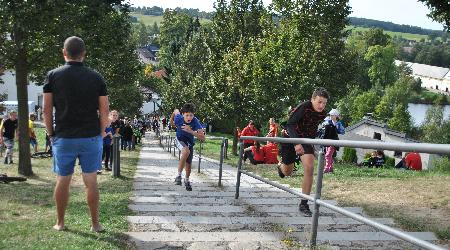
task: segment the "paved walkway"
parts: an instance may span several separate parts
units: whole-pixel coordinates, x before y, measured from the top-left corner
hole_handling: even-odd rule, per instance
[[[140,159],[134,181],[134,192],[130,207],[137,215],[128,217],[131,231],[126,233],[139,249],[266,249],[297,249],[308,245],[311,225],[311,218],[302,217],[298,212],[298,199],[292,195],[242,174],[241,181],[240,199],[234,199],[236,176],[236,169],[225,164],[223,170],[223,187],[217,187],[218,173],[218,166],[202,160],[202,171],[199,175],[196,170],[198,161],[194,158],[191,179],[193,187],[193,192],[186,191],[184,187],[174,185],[178,160],[160,147],[156,139],[147,134],[144,146],[140,154]],[[321,207],[321,214],[319,221],[318,243],[326,249],[418,249],[413,246],[363,224]],[[426,240],[436,241],[434,234],[427,232],[410,233]],[[379,222],[387,225],[394,226],[393,220],[388,218],[375,218]],[[349,207],[345,209],[364,215],[360,207]]]

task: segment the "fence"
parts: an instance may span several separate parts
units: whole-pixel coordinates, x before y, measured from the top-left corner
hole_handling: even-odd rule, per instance
[[[222,137],[207,137],[206,140],[221,140],[220,151],[219,164],[218,162],[219,168],[219,175],[218,186],[222,186],[222,177],[223,161],[228,158],[228,138]],[[180,150],[176,146],[175,141],[175,137],[168,135],[160,135],[159,138],[160,144],[164,149],[170,153],[173,153],[173,156],[176,156],[176,150],[178,150],[178,159],[180,159]],[[201,140],[199,143],[199,148],[197,158],[198,156],[198,173],[202,172],[201,171],[201,164],[202,160],[207,161],[214,164],[218,163],[210,161],[208,159],[202,156],[203,143]]]
[[[314,196],[303,194],[268,180],[242,169],[243,144],[241,140],[267,141],[296,144],[307,144],[327,146],[346,147],[384,150],[399,151],[407,151],[450,155],[450,145],[446,144],[406,143],[390,143],[384,142],[362,141],[333,140],[321,139],[280,138],[276,137],[258,137],[242,136],[240,139],[240,151],[238,164],[235,199],[239,198],[239,191],[241,174],[247,175],[256,179],[302,198],[312,201],[314,206],[313,211],[311,235],[310,244],[312,247],[316,246],[319,211],[320,205],[329,209],[376,228],[384,232],[426,249],[440,250],[444,248],[423,240],[419,239],[408,234],[366,218],[362,216],[325,202],[321,199],[321,195],[323,172],[324,154],[321,149],[318,156],[317,172],[316,191]]]

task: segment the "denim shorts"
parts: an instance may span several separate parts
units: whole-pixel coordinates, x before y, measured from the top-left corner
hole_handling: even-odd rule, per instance
[[[74,174],[74,168],[77,157],[80,163],[82,172],[85,173],[92,173],[97,171],[101,165],[103,145],[103,140],[101,136],[85,138],[64,138],[54,137],[52,142],[53,158],[53,171],[60,176],[66,176]]]
[[[3,143],[4,143],[7,149],[13,149],[14,147],[14,143],[15,143],[14,139],[12,139],[4,137]]]
[[[30,142],[31,146],[35,147],[37,145],[37,141],[36,138],[30,138]]]

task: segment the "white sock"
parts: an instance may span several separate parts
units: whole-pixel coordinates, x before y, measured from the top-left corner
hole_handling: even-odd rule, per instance
[[[178,175],[180,178],[182,176],[182,172],[179,172]]]
[[[185,182],[189,182],[189,178],[185,178]]]

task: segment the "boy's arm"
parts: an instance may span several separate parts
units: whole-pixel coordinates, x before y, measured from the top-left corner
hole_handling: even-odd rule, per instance
[[[0,143],[4,142],[3,141],[3,137],[4,123],[4,119],[3,119],[0,125]]]
[[[171,115],[170,117],[169,124],[172,126],[170,127],[175,127],[174,119],[177,114],[180,114],[180,111],[177,109],[175,109]]]

